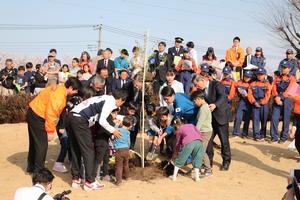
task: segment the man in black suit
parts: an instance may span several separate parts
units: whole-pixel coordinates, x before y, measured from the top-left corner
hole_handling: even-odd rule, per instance
[[[174,69],[176,67],[177,63],[176,61],[179,61],[182,56],[183,56],[184,47],[182,45],[183,39],[180,37],[176,37],[175,40],[175,46],[168,49],[168,66],[169,68],[173,68]]]
[[[129,76],[128,71],[126,70],[121,70],[120,73],[120,75],[118,79],[114,79],[113,82],[112,87],[112,91],[113,91],[123,88],[123,85],[124,87],[126,83],[130,82],[132,81],[128,78]]]
[[[100,68],[100,71],[99,71],[90,78],[84,85],[85,86],[92,86],[95,90],[96,95],[94,96],[100,96],[105,94],[108,95],[112,94],[112,92],[113,78],[108,75],[108,69],[106,68]],[[104,81],[96,81],[97,83],[95,86],[94,81],[96,77],[98,77]],[[101,84],[99,83],[101,82]]]
[[[224,88],[220,82],[216,81],[209,81],[208,78],[200,75],[196,75],[193,79],[193,83],[195,87],[199,90],[204,90],[206,94],[206,98],[205,99],[208,104],[210,109],[212,113],[212,125],[214,134],[208,144],[207,153],[210,159],[212,166],[213,162],[213,158],[214,154],[213,149],[213,141],[216,134],[217,134],[221,142],[221,154],[223,161],[222,165],[220,169],[221,171],[228,171],[231,160],[231,153],[229,139],[229,135],[228,130],[229,126],[227,114],[228,110],[227,101],[227,97]]]
[[[101,68],[106,68],[108,69],[108,73],[110,77],[112,77],[114,70],[114,61],[110,59],[109,58],[109,54],[108,50],[105,50],[103,53],[103,59],[99,60],[97,64],[97,68],[96,70],[97,74],[99,72]]]

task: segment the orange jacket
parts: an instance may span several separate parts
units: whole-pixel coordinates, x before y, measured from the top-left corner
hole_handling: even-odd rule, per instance
[[[300,96],[295,96],[294,99],[294,113],[296,114],[300,114]]]
[[[48,134],[53,134],[55,131],[56,125],[56,121],[59,117],[66,105],[67,95],[66,88],[63,84],[58,86],[50,86],[41,91],[29,104],[29,106],[33,111],[36,114],[45,120],[45,129]]]
[[[229,101],[231,101],[234,96],[230,96],[230,91],[234,89],[235,85],[235,81],[231,78],[225,78],[221,80],[221,84],[224,86],[226,95],[227,95]]]
[[[242,96],[243,95],[239,93],[239,89],[245,90],[248,94],[248,91],[250,84],[249,82],[245,82],[242,80],[237,81],[239,82],[235,82],[234,87],[232,87],[229,93],[229,94],[228,98],[231,99],[233,99],[236,93],[239,97],[240,98],[245,98]]]
[[[184,70],[184,65],[183,67],[184,61],[185,60],[190,60],[192,63],[191,70],[196,73],[197,73],[197,66],[195,60],[192,58],[188,59],[184,59],[184,58],[180,60],[176,67],[176,71],[180,72],[180,71]]]
[[[266,105],[268,102],[270,98],[271,94],[271,87],[270,83],[266,80],[264,81],[256,81],[251,83],[248,92],[248,99],[251,104],[253,104],[256,102],[257,102],[261,105]]]
[[[238,63],[238,66],[242,66],[244,62],[245,56],[244,49],[240,47],[237,48],[237,52],[234,47],[232,47],[230,48],[226,51],[226,56],[225,58],[226,62],[229,61],[233,63]]]
[[[279,96],[282,98],[283,98],[287,97],[287,93],[288,91],[291,87],[296,81],[295,77],[290,75],[282,75],[278,76],[274,79],[272,89],[272,94],[274,97]]]

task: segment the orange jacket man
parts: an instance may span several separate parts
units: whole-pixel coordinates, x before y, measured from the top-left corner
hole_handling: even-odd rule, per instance
[[[79,88],[80,88],[81,84],[76,78],[71,78],[63,85],[56,85],[48,86],[35,97],[29,104],[29,108],[27,112],[27,118],[29,137],[29,144],[28,161],[27,172],[31,173],[44,167],[44,163],[46,158],[48,143],[47,138],[49,141],[53,139],[55,130],[56,122],[58,119],[60,114],[63,110],[66,105],[67,97],[77,93]]]

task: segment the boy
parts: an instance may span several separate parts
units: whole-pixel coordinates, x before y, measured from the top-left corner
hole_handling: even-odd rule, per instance
[[[135,145],[138,132],[139,126],[138,122],[139,122],[138,116],[137,113],[137,108],[134,104],[133,102],[130,102],[127,107],[126,109],[127,113],[125,115],[131,116],[132,118],[132,125],[129,130],[130,132],[130,149],[132,149],[133,150]]]
[[[95,160],[94,175],[98,180],[100,176],[100,170],[99,166],[101,162],[103,162],[102,166],[103,170],[103,174],[102,175],[103,179],[107,180],[111,180],[110,179],[108,171],[109,165],[109,139],[111,138],[112,134],[104,129],[99,123],[96,123],[96,129],[95,148]],[[112,126],[115,126],[114,120],[115,120],[118,114],[119,109],[114,109],[111,113],[107,119],[108,123]]]
[[[34,91],[33,85],[34,81],[35,71],[33,71],[33,64],[31,62],[27,62],[25,66],[26,66],[26,70],[25,74],[24,74],[28,82],[28,87],[26,89],[26,93],[33,93]]]
[[[204,155],[203,159],[205,172],[204,170],[204,176],[211,176],[212,174],[212,167],[211,167],[209,158],[206,152],[207,146],[212,136],[212,117],[211,112],[208,105],[205,100],[205,92],[201,91],[197,91],[193,93],[191,97],[195,104],[199,109],[197,116],[197,124],[196,126],[200,131],[202,135],[203,149]]]
[[[180,82],[183,84],[184,88],[184,93],[188,95],[192,86],[192,74],[197,72],[197,66],[195,60],[189,56],[189,54],[188,50],[184,50],[182,59],[180,60],[176,67],[176,71],[180,73]]]
[[[240,128],[243,117],[243,113],[244,115],[244,123],[243,128],[242,137],[248,137],[248,132],[250,120],[251,106],[249,101],[247,97],[248,95],[248,89],[251,83],[252,78],[253,76],[253,72],[251,71],[244,71],[243,80],[239,80],[236,84],[233,90],[230,91],[230,96],[234,96],[237,92],[237,94],[239,98],[234,126],[233,134],[235,138],[236,137],[240,136]]]
[[[18,93],[22,91],[26,91],[25,90],[28,85],[28,81],[25,75],[24,76],[25,72],[25,67],[23,66],[19,66],[18,69],[18,73],[13,82],[13,83],[15,86]]]
[[[225,66],[222,71],[223,75],[223,79],[221,80],[221,84],[223,85],[225,89],[225,93],[228,99],[228,109],[229,107],[228,117],[230,121],[232,120],[231,107],[232,107],[231,102],[234,96],[235,95],[230,96],[230,91],[234,89],[235,83],[235,82],[231,77],[231,73],[232,71],[230,67],[229,66]]]
[[[259,68],[257,71],[257,78],[258,80],[251,83],[248,92],[248,99],[252,106],[253,128],[253,136],[255,141],[263,141],[266,137],[266,129],[267,121],[269,110],[269,101],[271,93],[271,86],[270,84],[266,79],[267,70],[263,68]],[[259,130],[259,124],[261,121],[261,130]]]
[[[290,75],[291,65],[289,62],[283,62],[280,67],[281,70],[281,74],[274,79],[272,89],[272,96],[274,97],[274,101],[272,109],[271,128],[271,143],[276,142],[284,144],[288,138],[288,134],[290,121],[290,117],[292,109],[292,104],[291,99],[287,98],[287,94],[289,89],[296,81],[294,76]],[[283,129],[280,136],[280,141],[278,138],[278,126],[280,115],[283,115]]]
[[[130,116],[125,116],[123,119],[121,128],[119,128],[121,138],[115,138],[114,142],[114,146],[116,150],[115,156],[116,162],[116,167],[115,171],[116,183],[117,186],[121,185],[123,176],[125,180],[128,179],[129,175],[129,138],[130,134],[129,129],[131,128],[132,124],[132,117]]]

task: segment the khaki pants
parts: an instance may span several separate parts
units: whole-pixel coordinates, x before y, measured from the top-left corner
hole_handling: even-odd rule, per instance
[[[202,132],[203,140],[202,138],[203,148],[204,155],[203,157],[203,161],[205,169],[206,172],[210,172],[212,171],[210,161],[208,156],[206,152],[207,146],[208,146],[208,142],[209,142],[212,136],[212,132]]]
[[[2,86],[0,86],[0,96],[11,96],[15,94],[15,90],[11,89],[8,89]]]

